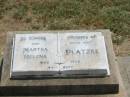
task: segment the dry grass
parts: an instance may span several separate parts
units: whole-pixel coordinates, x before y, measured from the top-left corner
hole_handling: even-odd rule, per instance
[[[118,44],[120,44],[124,38],[130,34],[130,0],[0,0],[0,49],[1,47],[0,52],[3,49],[5,41],[5,32],[9,31],[20,30],[45,30],[66,29],[102,29],[106,28],[111,30],[115,33],[114,36],[113,40]]]

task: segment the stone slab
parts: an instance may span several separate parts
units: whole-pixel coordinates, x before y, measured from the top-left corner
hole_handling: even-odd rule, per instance
[[[104,37],[101,33],[102,32],[88,32],[84,33],[80,32],[76,33],[77,32],[73,33],[62,33],[61,36],[61,52],[66,52],[61,54],[62,56],[63,54],[63,59],[62,59],[64,62],[63,66],[60,69],[64,71],[64,74],[72,74],[78,76],[78,75],[87,74],[87,76],[103,76],[110,75],[109,68],[108,64],[107,55],[105,44]]]
[[[7,42],[7,46],[5,51],[3,67],[2,68],[2,75],[0,83],[0,94],[3,95],[31,95],[35,96],[38,95],[79,95],[98,94],[115,94],[119,92],[119,82],[118,75],[119,75],[116,68],[117,65],[115,60],[115,56],[113,50],[111,38],[111,32],[108,30],[94,30],[97,31],[103,32],[102,33],[105,38],[106,46],[108,54],[108,60],[110,67],[111,76],[105,77],[90,78],[86,77],[82,78],[57,78],[47,79],[49,78],[41,79],[34,79],[36,80],[30,79],[17,80],[15,79],[10,79],[10,72],[11,52],[12,46],[13,40],[12,42],[13,36],[15,34],[9,33],[8,32]],[[45,33],[48,32],[48,33],[52,31],[45,31]],[[64,32],[68,32],[66,31],[61,31],[61,33]],[[77,31],[73,31],[71,32],[76,32]],[[84,31],[86,31],[85,29]],[[68,31],[70,32],[72,31]],[[17,31],[16,33],[18,33]]]
[[[57,77],[78,76],[82,76],[80,75],[87,76],[103,76],[110,75],[106,49],[105,45],[104,36],[100,33],[102,32],[77,32],[73,33],[68,31],[68,32],[63,33],[57,32],[53,33],[37,33],[29,34],[31,33],[21,34],[16,34],[14,37],[12,53],[12,62],[11,73],[11,77],[16,78],[20,78],[22,75],[22,78],[26,76],[26,79],[28,76],[35,77],[50,77]]]
[[[24,76],[26,76],[31,75],[29,76],[35,75],[39,76],[44,75],[52,75],[57,74],[58,70],[59,72],[58,64],[56,64],[57,54],[57,35],[54,33],[49,33],[51,34],[45,33],[31,34],[27,33],[29,34],[17,34],[14,36],[12,56],[12,62],[11,73],[11,77]],[[47,68],[50,67],[52,68]]]

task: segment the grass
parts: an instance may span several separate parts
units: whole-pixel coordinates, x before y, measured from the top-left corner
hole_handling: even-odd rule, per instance
[[[123,41],[125,36],[130,35],[130,0],[0,0],[0,21],[2,21],[3,25],[5,20],[6,22],[8,17],[8,24],[12,26],[7,30],[17,30],[15,29],[11,29],[11,28],[16,28],[14,27],[18,24],[17,23],[28,25],[27,26],[22,28],[22,30],[41,30],[46,29],[50,30],[61,29],[109,29],[115,33],[115,38],[113,38],[113,42],[117,43]],[[16,24],[12,27],[13,26],[12,22]],[[20,30],[20,29],[16,29],[18,30]],[[6,28],[9,26],[5,27]]]
[[[13,18],[19,20],[20,20],[26,17],[28,8],[28,6],[24,4],[20,3],[19,5],[14,8],[16,8],[13,14]]]

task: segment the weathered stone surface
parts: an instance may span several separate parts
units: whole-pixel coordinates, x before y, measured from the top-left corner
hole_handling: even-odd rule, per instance
[[[42,33],[36,34],[36,33],[34,34],[16,34],[14,38],[14,42],[12,60],[12,65],[11,76],[13,77],[17,76],[36,75],[38,76],[43,75],[53,75],[57,73],[56,71],[59,71],[58,64],[56,64],[57,54],[57,35],[53,33],[50,34],[46,33]]]
[[[12,59],[11,77],[20,77],[27,76],[42,77],[51,76],[64,77],[69,75],[70,76],[82,76],[80,75],[89,76],[103,76],[110,75],[109,67],[107,57],[107,53],[105,45],[104,36],[100,33],[102,32],[77,32],[73,33],[68,31],[68,32],[63,33],[57,32],[53,33],[42,33],[28,34],[30,33],[22,34],[16,34],[14,38],[13,44]]]
[[[64,71],[65,75],[66,74],[72,75],[70,74],[76,75],[85,74],[89,76],[103,76],[108,75],[110,74],[109,69],[108,61],[107,58],[107,54],[105,45],[104,36],[102,36],[101,32],[85,32],[87,33],[79,32],[75,33],[63,33],[62,32],[60,41],[61,43],[60,47],[63,62],[60,62],[65,64],[61,65],[61,70]]]
[[[11,33],[8,34],[7,41],[7,47],[5,51],[3,67],[2,68],[2,75],[0,83],[0,95],[34,95],[32,96],[39,95],[77,95],[96,94],[111,94],[120,92],[119,91],[119,85],[120,79],[118,79],[119,73],[117,69],[117,65],[116,63],[114,54],[112,46],[111,35],[109,30],[98,30],[99,32],[103,32],[102,33],[105,38],[107,52],[108,60],[110,66],[110,70],[111,74],[110,76],[99,78],[101,77],[91,78],[86,77],[82,78],[77,78],[79,77],[73,78],[74,77],[66,78],[54,78],[50,79],[46,78],[42,79],[36,79],[34,80],[30,78],[31,79],[20,80],[14,79],[10,79],[10,66],[11,58],[12,40],[14,35]],[[115,94],[115,95],[111,97],[117,97],[118,94]],[[48,33],[51,31],[47,31]],[[66,32],[68,31],[64,31],[62,32]],[[75,32],[77,31],[73,31],[71,32]],[[18,33],[17,31],[16,33]],[[121,87],[120,89],[122,89]],[[122,97],[124,97],[123,95]]]

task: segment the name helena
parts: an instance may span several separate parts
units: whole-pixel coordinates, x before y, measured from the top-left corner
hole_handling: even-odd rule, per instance
[[[34,55],[32,54],[24,54],[24,59],[37,59],[42,58],[43,59],[47,59],[47,55],[41,54]]]

